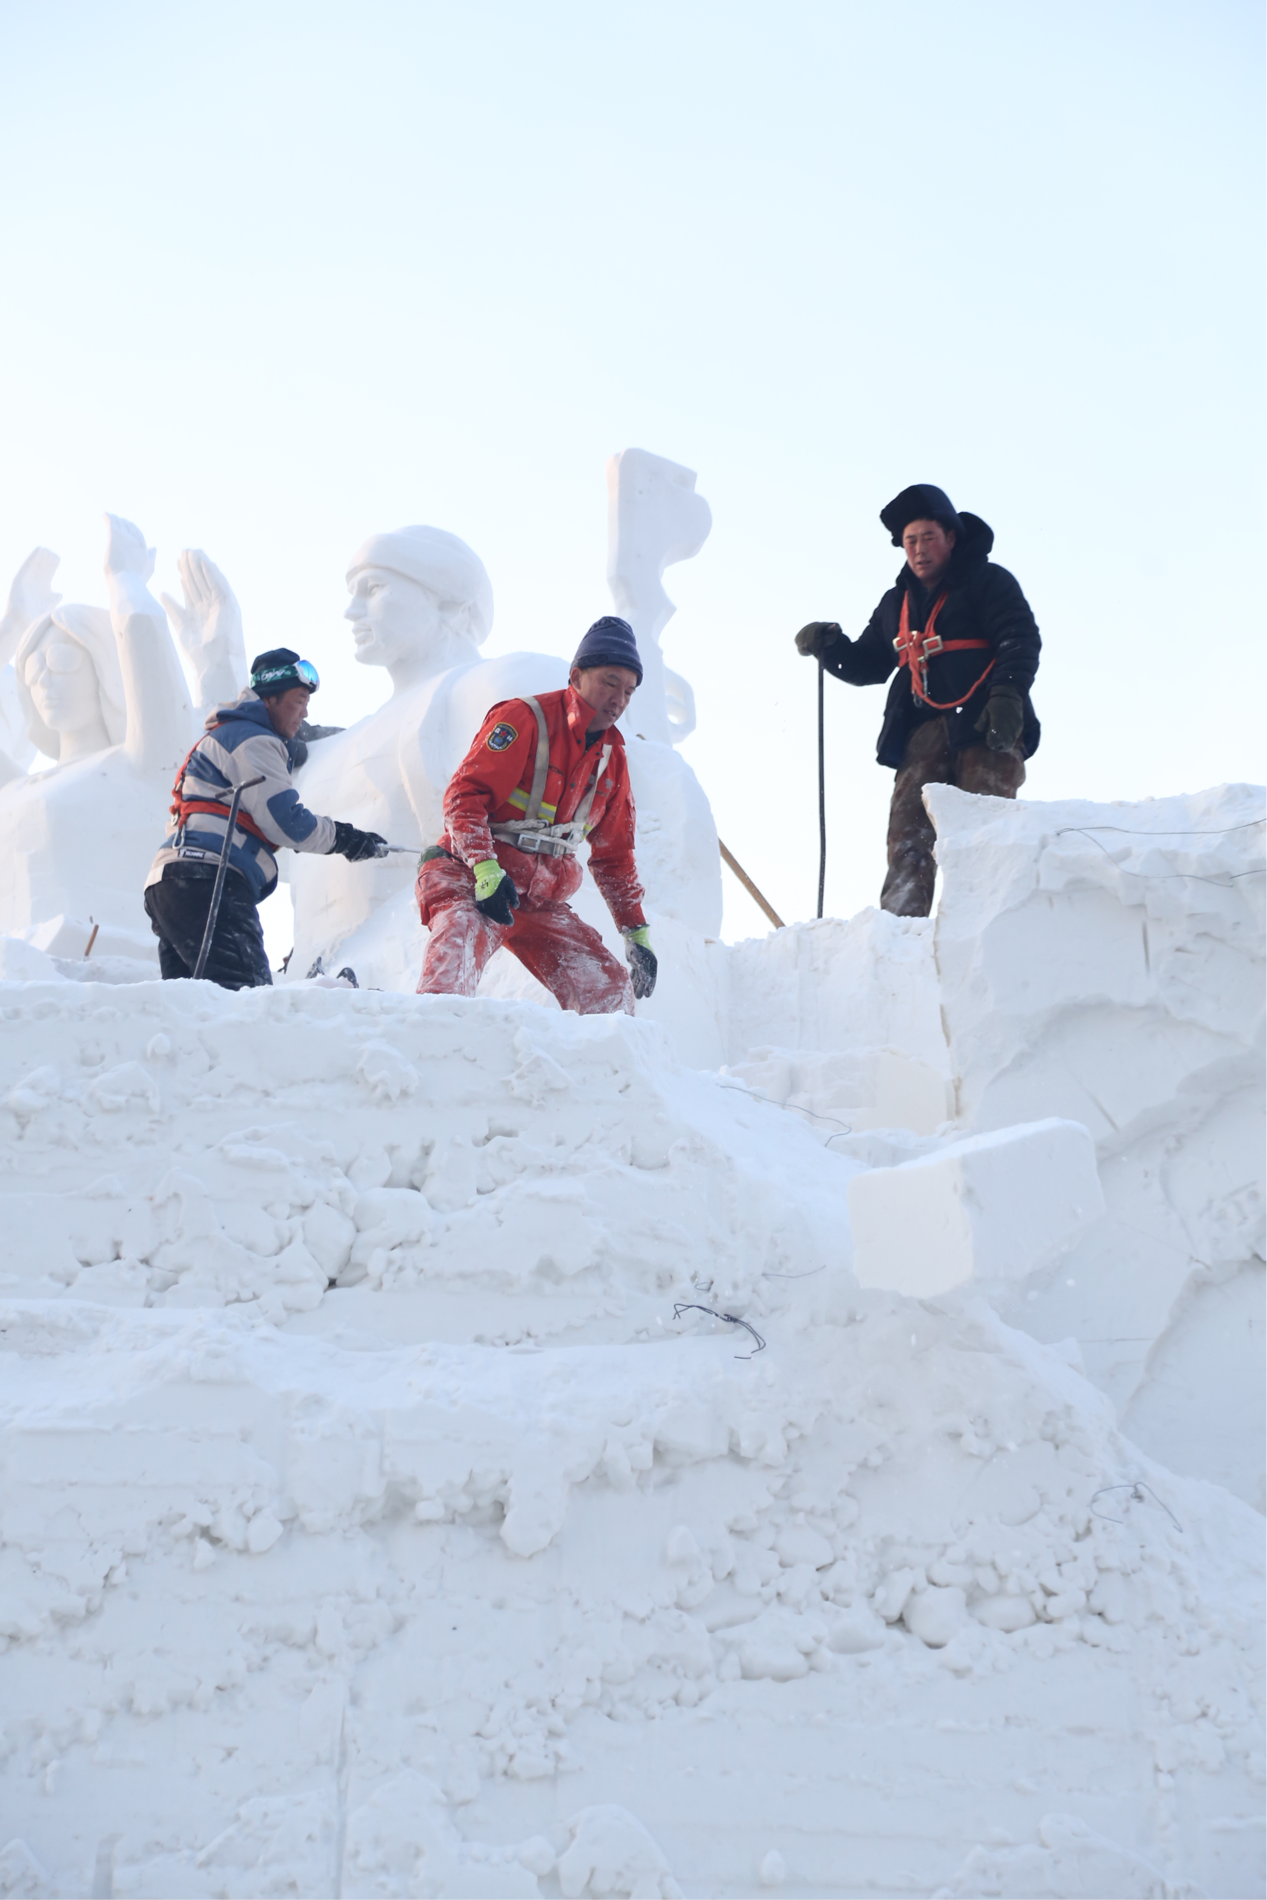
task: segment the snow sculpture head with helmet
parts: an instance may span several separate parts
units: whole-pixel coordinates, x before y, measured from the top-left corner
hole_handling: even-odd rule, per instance
[[[356,659],[362,664],[385,666],[397,691],[455,667],[475,662],[493,621],[493,596],[488,574],[478,556],[458,536],[430,526],[416,525],[370,537],[354,556],[346,575],[352,597],[343,617],[353,623]]]

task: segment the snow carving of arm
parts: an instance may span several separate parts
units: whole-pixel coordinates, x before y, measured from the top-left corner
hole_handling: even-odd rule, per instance
[[[165,593],[160,596],[174,636],[187,661],[193,678],[197,708],[196,724],[200,729],[206,715],[218,705],[235,699],[248,680],[241,611],[230,585],[215,564],[200,549],[185,549],[178,558],[178,568],[185,605]]]
[[[694,731],[697,723],[694,693],[692,688],[685,678],[670,668],[664,667],[666,710],[672,738],[675,744],[679,743]]]
[[[0,784],[22,776],[36,754],[26,731],[15,679],[10,664],[28,628],[53,610],[63,597],[51,587],[61,557],[39,546],[25,560],[14,577],[0,625]]]
[[[639,449],[628,449],[610,459],[607,466],[609,509],[608,583],[618,613],[632,625],[644,666],[644,678],[636,705],[621,722],[650,740],[677,744],[694,728],[694,711],[686,681],[666,670],[658,640],[676,608],[661,583],[665,567],[695,557],[711,530],[712,516],[706,500],[695,492],[695,471]]]
[[[4,614],[0,619],[0,666],[11,662],[28,627],[60,603],[62,596],[53,590],[52,583],[61,558],[50,550],[37,546],[21,565],[12,582]]]
[[[164,614],[146,585],[153,571],[155,556],[134,524],[107,513],[108,540],[105,564],[112,620],[123,678],[126,710],[126,734],[122,747],[136,768],[143,773],[171,773],[187,748],[193,712]]]

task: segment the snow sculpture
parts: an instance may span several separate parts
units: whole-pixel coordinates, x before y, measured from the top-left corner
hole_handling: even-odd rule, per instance
[[[629,768],[638,814],[638,860],[651,911],[709,939],[720,936],[722,905],[720,857],[711,807],[691,768],[673,749],[695,729],[694,697],[688,682],[664,665],[658,638],[676,609],[661,583],[665,567],[698,554],[712,527],[707,501],[695,492],[695,471],[634,447],[608,461],[608,581],[616,609],[633,627],[644,665],[644,683],[622,724],[629,738]],[[687,946],[683,940],[674,947],[679,966]]]
[[[665,567],[698,555],[711,530],[712,516],[706,500],[695,492],[696,472],[643,450],[632,447],[609,459],[607,466],[609,509],[608,582],[618,611],[633,627],[646,674],[631,721],[648,741],[680,743],[696,726],[694,699],[689,683],[665,666],[659,644],[661,632],[676,610],[661,582]]]
[[[52,579],[58,565],[58,557],[47,549],[37,548],[26,558],[13,580],[4,614],[0,621],[0,784],[28,769],[37,751],[27,732],[16,676],[12,661],[30,625],[57,607],[62,597],[52,590]]]
[[[235,699],[247,683],[248,671],[240,607],[225,577],[201,549],[185,549],[177,559],[184,601],[183,607],[165,593],[160,596],[174,636],[183,653],[194,682],[197,701],[195,727],[200,731],[207,715],[219,704]]]
[[[567,657],[530,651],[480,659],[494,613],[491,583],[481,560],[461,538],[435,527],[415,525],[371,537],[351,560],[346,578],[352,596],[344,616],[352,625],[357,662],[387,669],[393,694],[376,712],[315,745],[300,779],[303,799],[314,810],[335,813],[398,844],[429,845],[441,834],[443,791],[489,707],[501,700],[559,687],[567,681]],[[709,804],[694,775],[669,742],[694,724],[693,705],[671,717],[665,696],[667,679],[679,710],[688,707],[690,688],[663,668],[657,636],[674,609],[659,581],[665,564],[697,552],[712,523],[706,501],[693,493],[694,474],[642,450],[613,458],[609,575],[619,609],[632,615],[648,671],[631,719],[630,768],[639,817],[639,862],[653,913],[707,937],[719,934],[721,914],[719,854]],[[318,959],[352,964],[364,983],[413,989],[425,940],[413,906],[414,861],[404,855],[375,866],[301,860],[286,863],[296,913],[292,976],[303,977]],[[604,928],[607,913],[587,881],[578,906],[595,927]],[[490,988],[521,994],[518,967],[490,973]]]
[[[16,647],[15,686],[28,742],[56,764],[24,774],[11,755],[0,763],[0,931],[27,936],[49,951],[75,955],[86,947],[92,920],[99,928],[96,953],[153,957],[153,944],[141,902],[144,876],[161,830],[172,776],[193,735],[190,697],[160,608],[147,589],[155,555],[133,524],[110,515],[106,567],[111,611],[83,605],[62,606],[50,587],[58,557],[37,549],[20,570],[5,625],[32,613]]]
[[[380,709],[316,745],[300,777],[304,803],[380,833],[395,844],[430,845],[441,833],[443,790],[489,706],[500,699],[557,687],[566,681],[566,661],[540,653],[518,653],[483,662],[478,652],[493,623],[493,594],[484,564],[464,540],[439,528],[417,525],[371,537],[353,557],[346,577],[352,597],[344,616],[352,625],[357,662],[386,668],[393,694]],[[362,979],[390,987],[414,987],[424,941],[413,904],[414,859],[401,856],[378,865],[348,866],[342,859],[286,862],[295,909],[295,947],[291,974],[302,977],[319,956],[329,964],[335,955],[356,967]]]

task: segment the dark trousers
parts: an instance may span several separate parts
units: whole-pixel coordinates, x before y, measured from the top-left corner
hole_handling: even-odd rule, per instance
[[[942,715],[919,724],[910,735],[901,767],[897,771],[890,809],[887,844],[888,870],[881,893],[881,908],[900,916],[926,916],[931,912],[936,870],[934,855],[935,830],[922,801],[924,785],[947,782],[969,793],[1013,799],[1025,779],[1025,761],[1019,748],[997,753],[981,743],[957,748],[950,744],[947,718]]]
[[[206,925],[216,865],[177,863],[166,865],[161,881],[149,887],[144,894],[145,907],[159,943],[160,970],[165,980],[193,977]],[[232,990],[273,984],[257,908],[240,873],[229,868],[203,978]]]

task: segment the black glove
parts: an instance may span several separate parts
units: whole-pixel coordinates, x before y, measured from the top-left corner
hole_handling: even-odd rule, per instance
[[[645,1000],[653,994],[657,978],[658,960],[649,943],[646,925],[635,928],[624,929],[626,959],[630,967],[630,979],[634,997],[639,1000]]]
[[[513,910],[519,906],[520,898],[512,879],[494,860],[487,860],[474,867],[476,899],[476,908],[492,922],[507,927],[513,924]],[[501,872],[490,891],[487,887],[494,872]],[[479,893],[482,889],[486,892],[482,897]]]
[[[803,627],[795,636],[795,642],[798,652],[803,656],[821,658],[827,647],[843,638],[842,631],[838,623],[812,622]]]
[[[363,831],[344,821],[335,821],[335,841],[330,853],[342,855],[350,862],[360,862],[380,855],[378,847],[385,845],[386,840],[376,833]]]
[[[985,735],[986,745],[991,751],[1005,752],[1013,749],[1020,740],[1024,725],[1024,703],[1019,689],[1013,685],[1000,683],[991,690],[985,709],[975,722],[974,730]]]

